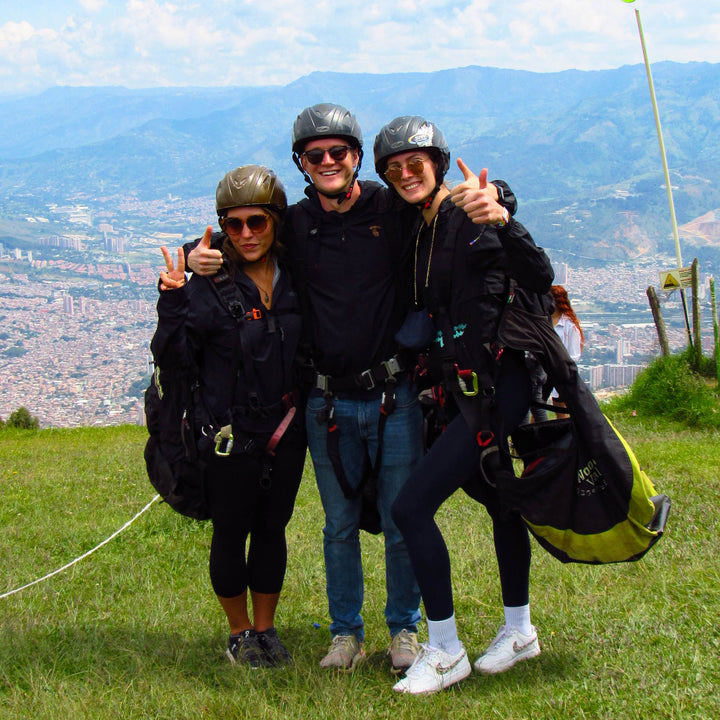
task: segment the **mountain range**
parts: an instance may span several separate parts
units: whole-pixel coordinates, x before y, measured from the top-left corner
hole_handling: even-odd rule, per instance
[[[129,195],[145,201],[171,196],[184,199],[212,196],[218,180],[230,168],[250,162],[270,165],[281,175],[291,199],[300,198],[304,183],[290,157],[290,129],[300,109],[318,102],[339,102],[355,112],[365,135],[365,156],[360,179],[375,179],[371,144],[379,127],[398,115],[419,113],[442,128],[455,158],[460,157],[475,170],[488,166],[491,177],[507,179],[520,201],[518,216],[542,246],[593,260],[635,258],[674,251],[669,208],[645,66],[633,65],[611,70],[540,73],[474,66],[430,73],[376,74],[329,72],[312,73],[285,86],[257,87],[127,89],[119,87],[55,87],[38,95],[0,100],[0,191],[10,208],[31,198],[43,203],[82,198],[109,204]],[[720,267],[720,64],[662,62],[652,67],[684,255]],[[447,178],[454,182],[462,178],[455,165]]]

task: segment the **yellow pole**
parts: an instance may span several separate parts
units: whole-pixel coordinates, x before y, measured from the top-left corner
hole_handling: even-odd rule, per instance
[[[669,205],[678,269],[683,267],[673,196],[665,148],[650,64],[647,53],[639,9],[635,8],[635,12],[644,60],[653,109],[656,128],[660,150]],[[687,335],[690,348],[693,344],[691,335],[684,288],[680,289],[684,312]]]

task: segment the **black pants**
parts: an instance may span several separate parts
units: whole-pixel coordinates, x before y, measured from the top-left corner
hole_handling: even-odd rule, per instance
[[[529,600],[529,577],[531,553],[528,531],[520,515],[509,511],[500,504],[496,490],[478,475],[481,450],[463,417],[460,413],[454,418],[445,431],[435,442],[401,490],[392,508],[392,516],[404,537],[423,599],[427,616],[431,620],[444,620],[454,613],[451,579],[450,559],[447,547],[434,518],[439,507],[458,489],[463,487],[470,496],[485,505],[493,523],[493,536],[500,577],[504,605],[513,607],[525,605]],[[521,422],[528,410],[530,397],[530,384],[523,358],[507,353],[497,385],[496,400],[502,418],[503,434],[507,435]]]
[[[281,590],[286,570],[287,552],[285,529],[291,517],[304,466],[306,450],[306,437],[304,431],[291,426],[279,444],[272,466],[271,480],[267,488],[261,484],[261,462],[259,458],[246,455],[232,455],[225,458],[211,456],[206,475],[206,485],[213,528],[209,565],[211,582],[215,593],[221,597],[234,597],[241,594],[247,589],[262,593],[275,593]],[[246,552],[248,534],[251,538]]]

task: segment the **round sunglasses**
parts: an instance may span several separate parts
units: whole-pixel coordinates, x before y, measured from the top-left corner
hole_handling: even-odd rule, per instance
[[[244,220],[238,217],[220,217],[219,224],[222,230],[228,234],[238,235],[242,233],[243,228],[246,224],[249,231],[255,234],[259,234],[265,231],[268,225],[268,216],[264,214],[255,214],[248,217]]]

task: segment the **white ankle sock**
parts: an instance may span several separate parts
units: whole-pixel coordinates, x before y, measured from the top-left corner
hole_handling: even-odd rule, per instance
[[[428,631],[428,644],[432,647],[440,649],[451,654],[456,654],[460,652],[462,645],[458,638],[454,613],[451,617],[443,620],[435,621],[427,619]]]
[[[532,635],[532,628],[530,616],[530,606],[528,605],[512,607],[504,606],[505,622],[505,626],[516,628],[524,635]]]

